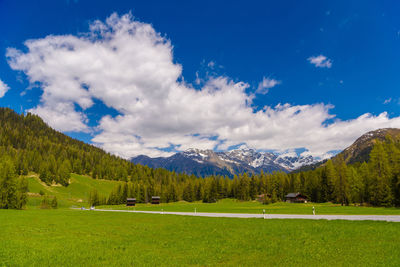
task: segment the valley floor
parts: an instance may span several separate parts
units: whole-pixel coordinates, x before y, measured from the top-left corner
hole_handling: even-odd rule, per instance
[[[387,222],[353,221],[297,220],[214,218],[183,216],[165,216],[150,214],[81,211],[65,209],[53,210],[0,210],[0,266],[164,266],[180,266],[184,265],[201,266],[292,266],[298,264],[309,266],[398,266],[400,262],[400,224]]]

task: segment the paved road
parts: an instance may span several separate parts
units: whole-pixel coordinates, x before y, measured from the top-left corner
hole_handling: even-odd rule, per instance
[[[264,219],[309,219],[318,220],[322,219],[327,220],[343,220],[360,221],[366,220],[379,221],[400,222],[400,215],[306,215],[284,214],[266,214]],[[188,216],[213,217],[243,218],[264,218],[264,214],[256,214],[234,213],[214,213],[196,212],[198,213],[190,212],[172,212],[150,211],[143,211],[121,210],[100,209],[96,209],[94,211],[120,212],[142,213],[157,214],[183,215]]]

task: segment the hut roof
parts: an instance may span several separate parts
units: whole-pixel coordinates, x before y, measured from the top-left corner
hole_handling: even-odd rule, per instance
[[[296,193],[290,193],[285,196],[288,198],[294,198],[300,195],[300,196],[302,195],[298,192]]]

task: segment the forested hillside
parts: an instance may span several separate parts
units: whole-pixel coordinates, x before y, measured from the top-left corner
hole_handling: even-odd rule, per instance
[[[116,156],[111,155],[96,147],[74,139],[67,136],[52,129],[37,116],[32,114],[20,115],[7,108],[0,108],[0,154],[11,158],[15,166],[17,174],[26,174],[30,171],[40,174],[40,179],[48,184],[57,183],[67,186],[71,172],[79,174],[87,174],[94,178],[127,181],[129,177],[136,179],[140,177],[152,175],[152,170],[148,168],[133,164]]]
[[[266,203],[284,200],[285,195],[290,192],[301,192],[314,202],[323,202],[330,201],[346,205],[352,203],[363,203],[379,206],[400,206],[400,141],[387,136],[383,141],[376,140],[370,153],[369,162],[357,163],[347,166],[342,156],[330,160],[315,170],[289,174],[281,172],[270,174],[249,175],[245,173],[235,176],[232,180],[224,176],[211,176],[204,178],[179,174],[162,169],[153,169],[133,163],[109,154],[98,148],[73,139],[48,127],[39,117],[31,114],[20,115],[8,108],[0,108],[0,196],[2,203],[3,208],[20,208],[25,202],[26,182],[16,177],[25,175],[29,172],[38,173],[41,180],[48,184],[58,183],[67,187],[71,173],[84,174],[97,179],[119,180],[125,182],[114,188],[109,196],[102,196],[95,190],[89,191],[91,204],[117,204],[124,203],[127,197],[136,197],[139,202],[147,202],[154,195],[161,195],[161,201],[168,202],[179,200],[213,202],[223,198],[234,198],[242,200],[251,200],[262,194]]]

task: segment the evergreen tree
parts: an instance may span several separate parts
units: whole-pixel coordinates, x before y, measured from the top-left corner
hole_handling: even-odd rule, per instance
[[[41,203],[40,208],[43,209],[49,209],[50,207],[50,203],[48,198],[47,195],[44,195],[42,200]]]
[[[23,177],[21,178],[19,178],[17,184],[17,193],[16,191],[17,204],[16,208],[19,209],[21,209],[26,205],[27,201],[28,183],[28,181]]]
[[[349,187],[350,193],[349,191],[350,198],[350,202],[355,203],[362,203],[363,201],[363,192],[365,191],[364,186],[364,184],[362,178],[357,171],[358,170],[354,167],[351,166],[347,168],[347,174]]]
[[[15,169],[13,164],[11,160],[7,158],[2,158],[4,159],[0,159],[0,208],[5,209],[15,209],[20,208],[21,204],[19,201],[17,191],[17,185]]]
[[[194,201],[195,196],[194,195],[193,187],[191,183],[192,182],[188,182],[183,191],[183,200],[190,202]]]
[[[89,197],[89,201],[88,201],[90,206],[96,206],[100,204],[100,200],[99,198],[98,191],[96,189],[92,189],[90,192]]]
[[[58,208],[58,204],[56,196],[54,196],[51,202],[51,206],[53,209],[57,209]]]
[[[337,174],[336,179],[334,182],[334,194],[337,202],[342,204],[342,206],[344,205],[348,205],[349,203],[349,187],[347,175],[348,175],[347,168],[342,156],[340,155],[339,154],[338,162],[336,168],[336,170]]]
[[[392,191],[390,187],[391,183],[391,172],[389,164],[388,156],[385,152],[382,142],[377,142],[372,150],[370,154],[370,161],[369,163],[371,179],[371,185],[370,189],[371,197],[371,204],[379,206],[391,206],[393,200]]]

